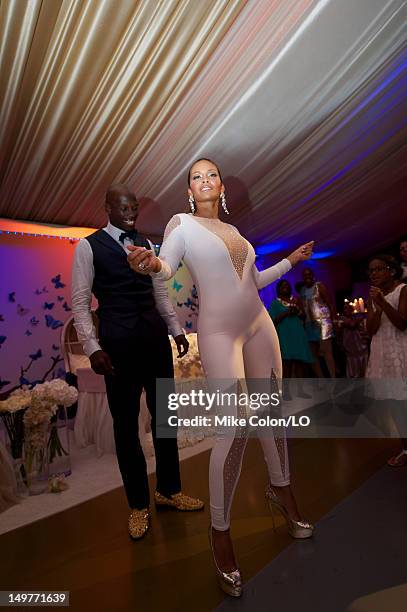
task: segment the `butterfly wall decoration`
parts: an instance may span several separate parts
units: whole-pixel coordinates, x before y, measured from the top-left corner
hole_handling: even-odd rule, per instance
[[[59,274],[57,275],[51,279],[51,281],[56,289],[65,287],[66,286],[65,284],[61,282],[61,274]]]
[[[24,308],[21,304],[17,304],[17,314],[20,316],[24,316],[30,312],[30,309],[26,308]]]
[[[54,330],[58,328],[63,326],[63,322],[59,320],[55,319],[50,315],[46,314],[48,315],[45,315],[46,325],[47,327],[52,329]]]
[[[175,278],[173,280],[172,286],[178,293],[183,286],[183,285],[177,282]]]

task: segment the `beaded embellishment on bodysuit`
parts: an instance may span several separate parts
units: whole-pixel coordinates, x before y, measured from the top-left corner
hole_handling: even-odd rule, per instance
[[[176,214],[175,216],[171,218],[166,227],[163,238],[163,241],[167,240],[166,239],[171,233],[175,228],[179,226],[181,222],[178,216]]]
[[[284,428],[278,426],[273,428],[273,434],[280,462],[281,469],[284,479],[286,476],[286,440]],[[272,367],[270,377],[270,394],[279,394],[279,387],[276,375],[274,370]]]
[[[242,279],[244,267],[248,253],[248,243],[233,227],[228,224],[224,223],[218,219],[209,219],[194,216],[193,218],[222,240],[227,248],[233,265],[240,279]]]
[[[227,523],[230,510],[233,492],[237,482],[248,437],[248,425],[242,427],[240,426],[236,427],[236,434],[225,460],[223,471],[224,489],[224,519]],[[246,408],[238,403],[236,407],[237,411],[237,415],[238,419],[247,418]],[[242,393],[242,385],[239,379],[236,386],[234,385],[227,391],[236,393],[239,398]]]

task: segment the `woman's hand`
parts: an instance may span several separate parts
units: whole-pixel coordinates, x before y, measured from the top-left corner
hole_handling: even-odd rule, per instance
[[[382,292],[378,287],[372,286],[369,292],[369,296],[371,300],[378,308],[382,309],[385,300],[384,296]]]
[[[127,258],[130,266],[135,272],[146,275],[158,272],[161,270],[161,261],[154,254],[152,250],[149,250],[144,247],[130,245],[126,247],[130,252]]]
[[[292,267],[299,262],[309,259],[313,253],[313,249],[314,241],[312,241],[302,245],[298,248],[287,257],[291,264]]]

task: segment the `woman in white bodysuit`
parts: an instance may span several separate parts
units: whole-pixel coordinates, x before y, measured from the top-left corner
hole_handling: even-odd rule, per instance
[[[188,267],[198,291],[199,299],[198,338],[200,356],[207,378],[234,380],[282,378],[282,368],[278,338],[273,324],[258,295],[258,290],[285,274],[296,263],[311,257],[313,243],[305,244],[276,265],[259,273],[255,265],[255,253],[251,244],[243,238],[235,227],[221,221],[218,217],[219,203],[226,209],[224,188],[218,168],[211,160],[200,159],[191,167],[188,179],[191,214],[176,214],[169,222],[166,229],[159,259],[150,251],[137,247],[130,247],[129,264],[138,273],[149,273],[163,279],[170,279],[175,273],[182,258]],[[241,577],[235,561],[229,532],[231,504],[239,476],[247,438],[239,434],[234,439],[230,432],[227,436],[219,435],[212,450],[209,471],[211,522],[210,538],[219,582],[224,591],[233,596],[239,596],[242,591]],[[266,494],[270,502],[282,511],[287,521],[291,535],[302,538],[312,536],[312,525],[301,520],[290,485],[286,438],[275,438],[270,431],[270,437],[260,437],[270,479]]]

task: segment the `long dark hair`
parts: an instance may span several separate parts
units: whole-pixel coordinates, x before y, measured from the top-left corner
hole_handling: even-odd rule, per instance
[[[281,287],[284,283],[287,283],[289,285],[291,293],[292,295],[292,288],[290,282],[285,279],[280,279],[276,285],[276,293],[279,298]]]

